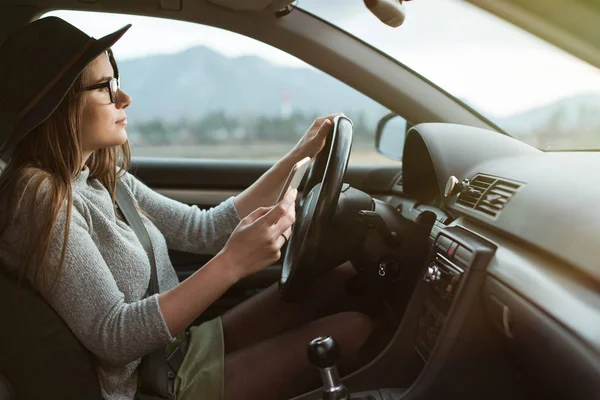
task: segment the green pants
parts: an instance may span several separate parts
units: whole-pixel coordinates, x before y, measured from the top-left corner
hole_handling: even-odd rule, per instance
[[[178,400],[222,400],[224,389],[224,344],[222,323],[219,316],[198,326],[190,326],[190,338],[185,357],[175,379],[175,390]]]

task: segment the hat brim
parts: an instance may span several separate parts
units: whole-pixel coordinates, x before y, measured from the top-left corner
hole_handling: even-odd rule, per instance
[[[92,61],[116,43],[131,26],[131,23],[116,31],[101,38],[96,40],[73,65],[65,74],[49,91],[18,123],[9,141],[14,143],[8,143],[5,149],[9,151],[32,130],[47,119],[56,109],[63,99],[77,78]]]

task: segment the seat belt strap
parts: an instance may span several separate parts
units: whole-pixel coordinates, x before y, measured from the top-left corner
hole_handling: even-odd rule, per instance
[[[116,188],[116,201],[119,208],[145,250],[149,259],[151,267],[151,276],[145,298],[159,292],[155,257],[151,241],[149,235],[135,206],[134,200],[123,184],[121,180],[118,180]]]

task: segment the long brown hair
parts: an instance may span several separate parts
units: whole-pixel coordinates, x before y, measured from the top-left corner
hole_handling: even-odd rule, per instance
[[[49,118],[32,130],[15,148],[8,157],[6,166],[0,176],[0,238],[11,225],[19,222],[27,229],[21,260],[18,267],[20,281],[26,276],[31,277],[33,285],[46,296],[51,295],[62,270],[64,262],[70,229],[71,211],[73,203],[72,182],[80,173],[83,159],[81,144],[82,120],[85,103],[82,95],[88,75],[87,69],[82,72],[59,105]],[[129,169],[131,157],[129,143],[126,142],[120,146],[101,149],[94,152],[85,163],[90,170],[90,178],[98,179],[110,193],[114,204],[117,179]],[[57,221],[61,212],[66,212],[64,231],[59,233],[64,236],[60,259],[55,276],[48,276],[48,258],[56,228]],[[110,48],[107,52],[116,77],[118,77],[118,69]]]

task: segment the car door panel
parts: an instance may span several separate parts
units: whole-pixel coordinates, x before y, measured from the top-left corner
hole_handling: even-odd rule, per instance
[[[190,190],[195,190],[196,195],[221,197],[240,192],[250,185],[272,166],[274,162],[262,161],[236,161],[197,159],[168,159],[143,157],[145,158],[133,158],[131,172],[148,185],[156,190],[171,190],[177,192],[166,192],[176,195],[187,196]],[[356,188],[372,194],[388,193],[392,181],[401,171],[401,162],[396,165],[373,166],[355,165],[349,165],[344,181]]]

